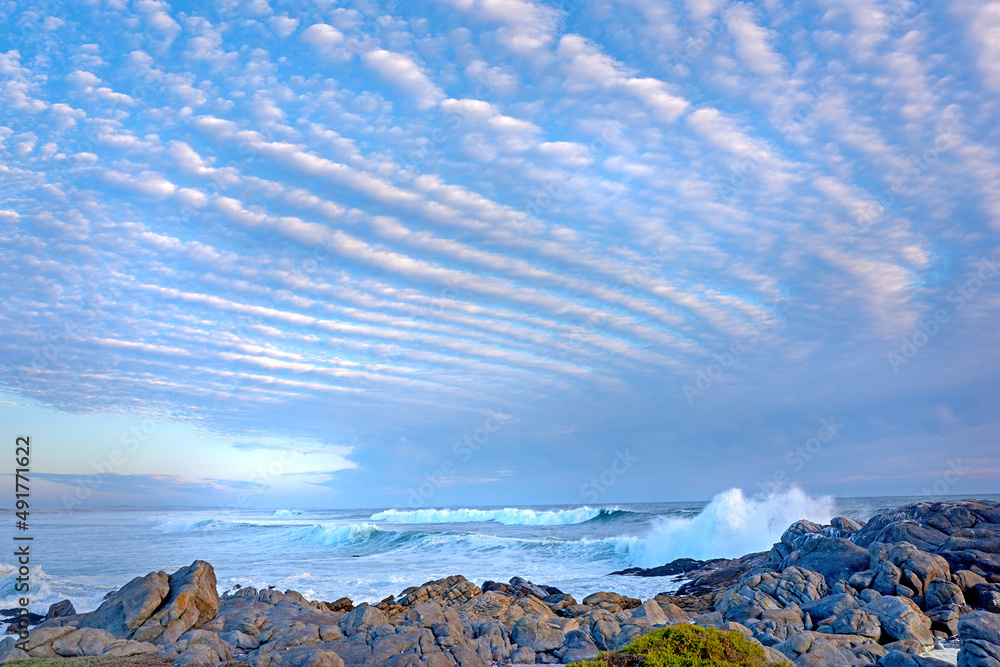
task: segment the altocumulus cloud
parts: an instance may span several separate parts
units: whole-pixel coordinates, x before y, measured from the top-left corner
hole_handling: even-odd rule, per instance
[[[0,337],[4,390],[62,411],[139,413],[164,404],[177,419],[226,433],[307,439],[336,453],[336,464],[294,471],[349,503],[391,504],[493,410],[515,417],[461,474],[493,490],[492,499],[560,500],[600,469],[623,441],[642,463],[629,470],[632,499],[660,499],[658,470],[673,470],[686,497],[709,497],[721,486],[768,479],[788,447],[829,413],[846,423],[830,459],[795,481],[816,486],[850,477],[856,455],[925,475],[944,468],[943,448],[982,462],[981,445],[1000,431],[988,407],[996,370],[997,285],[985,285],[898,374],[886,359],[948,303],[947,296],[999,250],[1000,180],[995,6],[977,0],[870,10],[839,0],[826,10],[716,2],[623,3],[612,12],[602,3],[493,2],[268,4],[250,3],[33,4],[0,9],[8,33],[0,53]],[[186,482],[150,476],[109,475],[102,484],[140,495],[161,487],[192,495],[219,487],[218,479]],[[682,388],[711,369],[712,385],[689,402]],[[442,492],[441,502],[479,498],[467,483]],[[964,479],[987,483],[996,465],[985,464]]]

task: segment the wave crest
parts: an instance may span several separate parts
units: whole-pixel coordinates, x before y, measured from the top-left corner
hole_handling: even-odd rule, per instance
[[[657,522],[644,538],[618,538],[618,550],[625,552],[634,565],[642,567],[658,566],[681,557],[701,559],[738,557],[750,553],[768,550],[791,524],[801,519],[807,519],[823,524],[833,517],[834,500],[828,496],[812,498],[799,488],[792,488],[785,492],[758,499],[745,497],[741,489],[735,488],[716,495],[700,514],[693,518],[665,518]]]
[[[353,523],[346,525],[332,526],[320,524],[307,527],[299,531],[300,537],[306,541],[322,546],[331,546],[335,545],[362,542],[385,532],[376,525],[368,523],[360,524]]]
[[[579,524],[603,516],[617,516],[622,510],[608,510],[583,506],[574,509],[539,511],[527,509],[512,508],[481,510],[483,509],[451,509],[387,510],[371,515],[371,520],[395,523],[409,523],[422,524],[495,522],[503,525],[548,526]]]

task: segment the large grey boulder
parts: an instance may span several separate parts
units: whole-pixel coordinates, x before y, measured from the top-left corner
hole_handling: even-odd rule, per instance
[[[52,642],[52,648],[61,657],[97,656],[102,655],[109,644],[116,640],[115,636],[106,630],[95,628],[83,628],[58,638]]]
[[[557,626],[551,625],[547,622],[531,617],[521,617],[514,626],[511,636],[511,640],[520,646],[525,646],[537,652],[553,651],[563,645],[565,638],[563,631]]]
[[[210,563],[202,560],[196,560],[190,565],[177,571],[170,577],[169,594],[159,609],[134,632],[131,638],[137,641],[164,644],[175,642],[182,635],[189,630],[198,628],[214,619],[218,613],[220,604],[215,573]]]
[[[881,624],[875,615],[861,609],[853,609],[844,612],[835,618],[831,628],[834,634],[853,634],[877,640],[881,637]]]
[[[925,605],[928,609],[940,606],[946,604],[955,604],[960,606],[966,603],[965,597],[960,587],[951,581],[939,578],[934,578],[928,583],[924,594],[925,600]]]
[[[930,619],[921,612],[914,603],[906,598],[897,596],[883,596],[867,604],[864,610],[877,617],[885,633],[893,639],[897,640],[914,639],[923,647],[932,647],[934,643]]]
[[[1000,615],[982,611],[973,611],[962,617],[958,625],[960,648],[958,656],[958,667],[997,667],[1000,663]]]
[[[170,594],[170,578],[164,570],[150,573],[142,577],[136,577],[102,603],[95,611],[87,615],[80,625],[81,629],[85,627],[104,629],[120,639],[130,639],[134,631],[144,623]]]
[[[345,635],[349,637],[361,631],[388,624],[388,620],[382,611],[366,604],[362,604],[356,608],[340,621],[339,626]]]
[[[854,661],[851,652],[839,649],[824,639],[820,639],[813,633],[803,633],[778,644],[772,648],[782,653],[798,667],[853,667]]]
[[[870,558],[868,550],[858,546],[848,539],[835,537],[816,536],[802,541],[800,548],[790,553],[782,562],[782,569],[795,566],[818,572],[824,576],[828,585],[833,586],[838,580],[847,580],[855,573],[869,567]]]

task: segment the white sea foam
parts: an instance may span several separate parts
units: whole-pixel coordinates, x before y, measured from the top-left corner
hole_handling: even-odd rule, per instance
[[[633,565],[644,567],[658,566],[682,557],[701,559],[738,557],[749,553],[768,550],[779,538],[789,525],[801,518],[827,524],[833,515],[834,502],[832,497],[812,498],[800,489],[793,488],[780,494],[773,494],[761,499],[746,498],[741,489],[731,489],[715,496],[702,512],[693,518],[666,517],[658,521],[644,538],[621,538],[618,545],[619,551],[625,551]]]
[[[388,510],[371,515],[371,520],[399,523],[435,524],[440,523],[493,522],[505,525],[540,526],[553,526],[579,524],[598,517],[604,510],[584,506],[577,508],[562,510],[540,511],[528,509],[511,508],[483,510],[479,509],[452,509]]]
[[[208,517],[180,517],[172,515],[157,517],[153,520],[153,526],[155,530],[166,533],[213,530],[224,527],[225,522],[216,518]]]
[[[298,516],[302,513],[297,510],[277,509],[273,514],[274,517],[291,517]]]

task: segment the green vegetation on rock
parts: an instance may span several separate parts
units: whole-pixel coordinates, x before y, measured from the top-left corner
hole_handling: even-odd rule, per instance
[[[691,625],[682,625],[655,630],[617,651],[603,652],[592,660],[575,663],[573,667],[766,667],[770,664],[762,647],[748,639],[739,631],[728,631]]]

